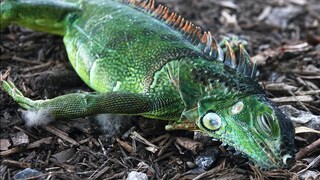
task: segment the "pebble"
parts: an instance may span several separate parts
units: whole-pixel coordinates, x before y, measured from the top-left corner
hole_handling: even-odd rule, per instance
[[[141,172],[133,171],[131,171],[128,175],[126,179],[127,180],[148,180],[148,178],[146,174]]]
[[[193,169],[195,166],[195,164],[193,162],[187,161],[186,164],[189,169]]]
[[[210,169],[216,161],[218,156],[219,156],[219,150],[213,147],[206,147],[195,159],[195,164],[200,168],[206,170]]]
[[[198,156],[197,156],[195,160],[195,164],[200,168],[205,169],[203,170],[207,170],[211,167],[212,167],[213,164],[216,160],[217,159],[213,156],[206,156],[200,155]]]
[[[15,180],[19,180],[30,179],[28,178],[33,179],[33,177],[37,176],[42,175],[42,173],[36,170],[29,168],[27,168],[23,170],[18,172],[18,173],[13,176],[13,179]],[[39,177],[38,179],[37,177],[37,180],[41,180],[45,179],[43,177]]]

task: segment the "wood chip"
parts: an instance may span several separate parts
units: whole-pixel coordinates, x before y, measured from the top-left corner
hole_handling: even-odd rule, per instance
[[[146,147],[146,151],[147,150],[154,153],[158,151],[159,149],[160,148],[150,142],[144,138],[139,134],[135,131],[134,130],[131,134],[130,138],[131,136],[131,138],[136,140],[150,147]]]
[[[69,135],[60,130],[52,126],[48,125],[45,126],[42,126],[42,128],[51,133],[68,142],[76,146],[79,146],[79,143],[73,139],[68,136]]]
[[[0,152],[0,156],[9,156],[7,155],[18,153],[23,151],[26,150],[40,147],[43,144],[50,144],[52,143],[52,139],[54,138],[50,137],[47,137],[49,138],[44,138],[40,140],[34,142],[30,144],[26,147],[16,147],[9,149],[10,150]]]
[[[118,138],[116,138],[116,141],[128,152],[133,153],[134,151],[132,146],[128,143],[124,141],[122,141]]]

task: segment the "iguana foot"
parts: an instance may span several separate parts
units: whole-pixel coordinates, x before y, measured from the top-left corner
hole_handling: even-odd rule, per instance
[[[2,83],[2,89],[11,96],[14,100],[16,102],[23,108],[27,111],[22,111],[22,117],[28,127],[29,126],[47,124],[54,119],[51,112],[49,108],[45,108],[41,106],[41,102],[43,102],[46,100],[38,100],[34,101],[24,96],[20,90],[10,81],[7,81],[3,80]]]
[[[16,102],[22,107],[25,109],[29,110],[30,109],[36,109],[38,102],[36,101],[34,101],[24,96],[20,90],[12,83],[14,82],[8,81],[3,80],[2,82],[2,86],[3,90],[11,96],[14,100]]]

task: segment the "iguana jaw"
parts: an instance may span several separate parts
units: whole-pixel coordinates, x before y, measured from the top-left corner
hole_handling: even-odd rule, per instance
[[[199,117],[196,123],[201,130],[217,139],[219,139],[226,144],[233,147],[238,151],[245,155],[258,166],[263,169],[288,168],[294,164],[294,145],[293,138],[294,134],[292,124],[288,119],[275,108],[273,104],[264,97],[264,95],[254,95],[239,99],[233,102],[231,101],[224,103],[215,102],[210,104],[210,100],[208,99],[198,104],[198,111]],[[205,122],[205,119],[209,117],[209,121]],[[240,101],[242,106],[238,107]]]

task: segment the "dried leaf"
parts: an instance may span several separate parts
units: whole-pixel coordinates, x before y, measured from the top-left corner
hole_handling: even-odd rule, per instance
[[[181,146],[187,149],[192,151],[195,155],[197,151],[203,149],[203,144],[200,142],[195,141],[189,138],[182,137],[178,137],[176,140],[177,143]]]
[[[320,131],[310,128],[304,126],[300,126],[300,127],[295,128],[295,132],[296,134],[303,133],[315,133],[320,134]]]

